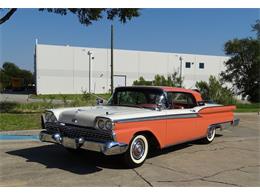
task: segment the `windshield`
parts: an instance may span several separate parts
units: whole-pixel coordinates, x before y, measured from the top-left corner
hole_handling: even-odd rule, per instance
[[[109,105],[124,106],[130,106],[146,108],[151,108],[155,109],[158,105],[159,104],[163,102],[164,98],[163,91],[158,89],[150,88],[136,88],[132,87],[134,88],[121,88],[117,89],[108,103]]]

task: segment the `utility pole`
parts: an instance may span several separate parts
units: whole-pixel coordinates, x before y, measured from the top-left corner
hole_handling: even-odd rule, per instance
[[[92,71],[92,52],[90,51],[88,51],[89,59],[89,93],[91,93],[91,88],[92,74],[91,75]]]
[[[180,82],[182,78],[182,63],[183,59],[181,55],[179,58],[180,62]],[[181,86],[180,85],[180,87],[181,87]]]
[[[114,66],[113,61],[113,25],[111,25],[111,93],[113,94],[114,89],[113,76],[113,64]]]

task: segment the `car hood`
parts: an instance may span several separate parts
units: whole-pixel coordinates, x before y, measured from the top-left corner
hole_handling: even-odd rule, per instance
[[[55,109],[49,110],[54,113],[59,122],[65,123],[68,124],[72,124],[81,126],[94,127],[95,125],[95,121],[96,117],[102,117],[109,118],[112,120],[124,119],[138,115],[139,116],[146,115],[153,112],[157,112],[159,111],[154,111],[147,109],[130,107],[120,106],[94,106],[92,107],[85,107],[69,108]]]

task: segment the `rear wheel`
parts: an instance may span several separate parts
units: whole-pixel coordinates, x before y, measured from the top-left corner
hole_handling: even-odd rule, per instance
[[[123,154],[124,159],[126,166],[130,168],[134,168],[142,165],[145,161],[148,153],[148,149],[149,145],[147,139],[144,135],[136,135],[132,140],[127,151]]]
[[[207,144],[212,142],[214,140],[216,132],[216,128],[214,127],[210,127],[208,130],[207,135],[203,140],[203,142]]]

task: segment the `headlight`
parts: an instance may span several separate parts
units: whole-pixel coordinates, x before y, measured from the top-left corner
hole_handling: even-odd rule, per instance
[[[98,126],[100,129],[104,129],[105,125],[105,124],[104,120],[100,119],[98,121]]]
[[[109,120],[107,120],[105,124],[105,126],[107,130],[111,130],[112,128],[112,122]]]
[[[96,126],[98,129],[107,130],[112,130],[113,128],[113,124],[111,120],[109,119],[104,118],[100,118],[98,119],[97,120]]]
[[[45,118],[46,122],[57,122],[57,118],[55,116],[52,112],[46,112],[45,114]]]

